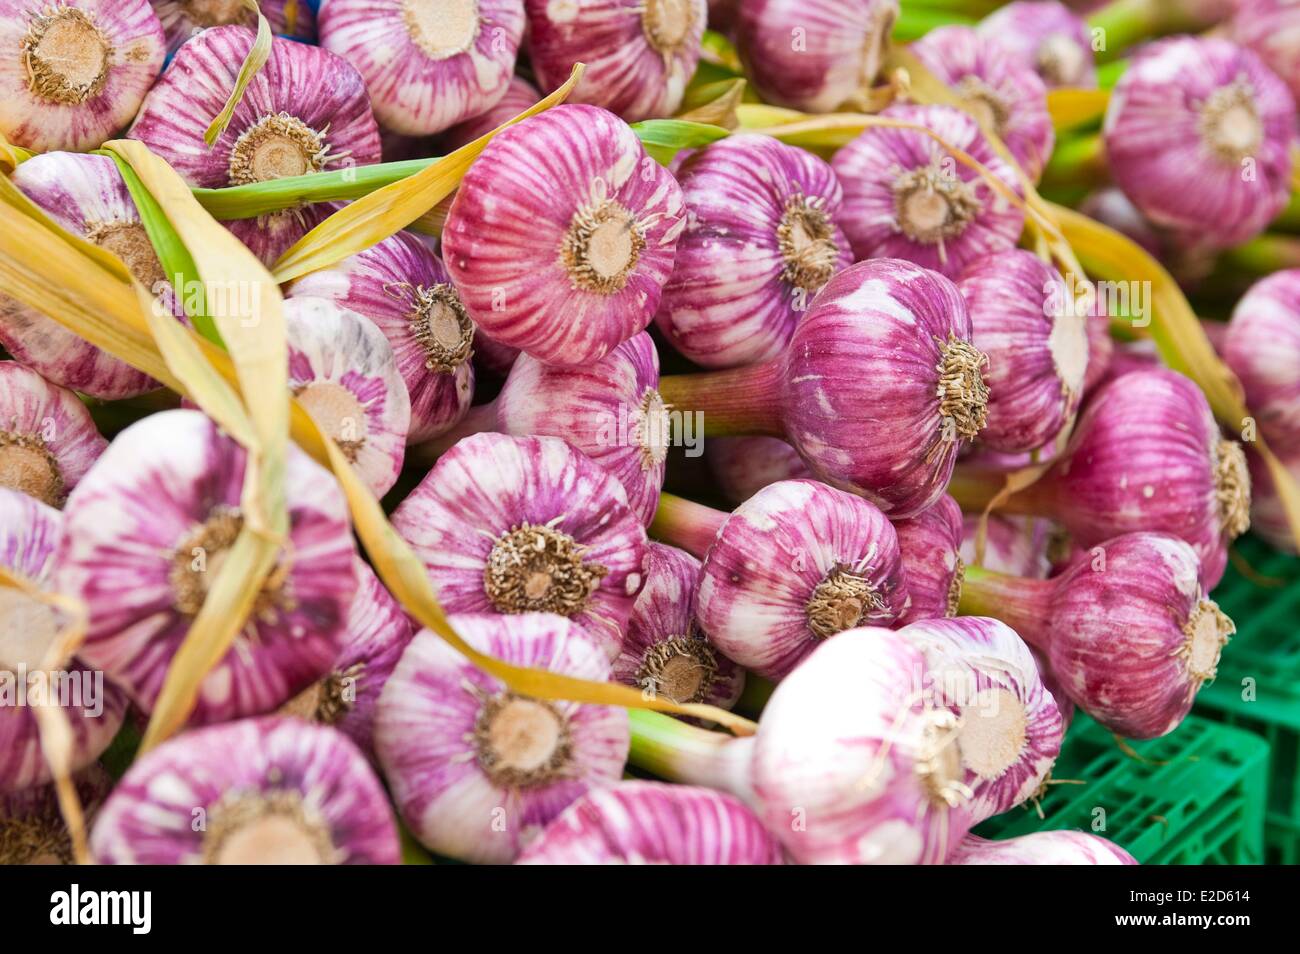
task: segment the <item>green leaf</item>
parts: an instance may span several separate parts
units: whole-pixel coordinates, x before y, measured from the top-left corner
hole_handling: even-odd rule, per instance
[[[698,148],[719,140],[729,135],[728,130],[717,126],[684,120],[658,119],[635,123],[630,126],[641,141],[648,154],[663,165],[668,165],[680,150]]]
[[[272,45],[272,35],[268,20],[261,13],[256,0],[243,0],[244,6],[256,14],[258,19],[257,36],[242,65],[231,93],[223,108],[205,132],[204,139],[210,148],[222,134],[231,120],[234,111],[251,81],[266,63],[270,56]]]
[[[247,219],[316,202],[352,201],[423,170],[439,159],[429,158],[345,168],[218,189],[194,188],[192,192],[201,205],[218,220]]]

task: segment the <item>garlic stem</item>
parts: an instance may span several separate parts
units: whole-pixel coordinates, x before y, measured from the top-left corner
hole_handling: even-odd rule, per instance
[[[1100,186],[1109,181],[1102,135],[1095,132],[1066,139],[1058,143],[1044,170],[1041,186],[1046,188],[1070,186]]]
[[[1087,18],[1090,29],[1104,31],[1105,47],[1095,53],[1099,62],[1108,62],[1116,59],[1125,51],[1143,41],[1174,33],[1196,33],[1213,25],[1213,19],[1205,14],[1198,14],[1195,8],[1200,5],[1209,14],[1214,5],[1189,3],[1185,0],[1115,0]]]
[[[1028,643],[1042,651],[1047,651],[1050,602],[1056,587],[1056,581],[1023,578],[971,566],[966,568],[958,611],[960,615],[991,617],[1005,622]]]
[[[630,709],[628,713],[631,738],[628,763],[669,781],[712,788],[730,793],[752,803],[753,794],[749,777],[754,738],[737,738],[724,733],[694,727],[662,714],[646,710]]]
[[[666,404],[684,413],[692,412],[702,415],[704,436],[747,435],[783,436],[784,432],[778,396],[784,364],[782,357],[755,365],[722,371],[683,375],[672,375],[661,378],[659,392]]]
[[[704,558],[728,514],[669,493],[663,493],[654,517],[648,529],[651,536],[685,550],[700,559]]]

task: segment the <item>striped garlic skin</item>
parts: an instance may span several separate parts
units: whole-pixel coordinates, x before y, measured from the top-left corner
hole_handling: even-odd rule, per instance
[[[519,436],[550,436],[564,439],[617,479],[626,491],[629,507],[643,524],[649,523],[658,505],[671,431],[667,408],[658,394],[659,360],[651,335],[642,332],[623,342],[598,361],[578,368],[551,367],[524,353],[516,360],[497,401],[497,426],[502,432]]]
[[[871,127],[835,153],[832,164],[844,194],[841,223],[857,259],[889,257],[909,260],[955,279],[969,263],[988,254],[1014,248],[1023,228],[1024,212],[989,186],[977,172],[955,160],[933,137],[918,129]],[[970,155],[1017,194],[1022,190],[1013,168],[994,151],[972,118],[956,108],[945,106],[893,105],[879,114],[884,118],[925,127],[951,146]],[[937,195],[946,204],[938,210],[909,211],[909,202],[931,202]]]
[[[994,514],[989,515],[986,526],[985,546],[982,561],[976,561],[976,539],[981,515],[975,514],[963,518],[962,539],[959,556],[966,565],[978,565],[991,571],[1042,580],[1048,576],[1051,567],[1048,554],[1053,528],[1049,521],[1041,518],[1026,518]]]
[[[188,731],[138,758],[107,800],[92,830],[91,850],[98,864],[400,864],[400,848],[396,825],[382,786],[363,756],[345,736],[330,728],[277,717],[262,717]],[[230,834],[239,834],[237,813],[263,800],[276,804],[282,817],[292,808],[295,826],[309,829],[317,842],[310,856],[287,855],[283,827],[252,847],[255,858],[234,854]]]
[[[404,822],[425,846],[438,853],[474,863],[508,863],[547,824],[591,788],[613,784],[621,777],[630,742],[625,709],[560,701],[543,703],[510,694],[502,683],[474,665],[433,632],[422,629],[410,643],[381,695],[375,726],[375,739],[384,774]],[[601,682],[609,680],[610,668],[605,651],[578,626],[552,614],[532,613],[513,616],[453,615],[448,622],[474,649],[508,663]],[[479,731],[485,711],[501,698],[548,709],[562,725],[561,764],[550,777],[518,780],[494,775],[488,756],[493,735]]]
[[[524,28],[523,0],[476,0],[472,3],[443,0],[413,4],[410,0],[329,0],[319,11],[320,45],[350,62],[365,80],[376,117],[386,127],[405,135],[430,135],[492,108],[507,90]]]
[[[779,480],[810,478],[812,473],[794,448],[780,438],[761,436],[742,437],[715,437],[705,442],[705,457],[710,470],[724,497],[737,506],[765,487]]]
[[[240,513],[246,454],[200,411],[172,410],[149,416],[121,432],[68,502],[55,582],[61,590],[85,601],[89,618],[87,636],[79,655],[125,688],[142,711],[152,712],[171,662],[190,629],[210,580],[243,521]],[[356,553],[344,497],[330,474],[292,446],[286,463],[289,531],[281,560],[264,585],[253,612],[232,647],[203,680],[190,725],[199,725],[271,711],[329,671],[336,655],[356,581],[353,563]]]
[[[1008,453],[1031,451],[1052,442],[1077,410],[1083,390],[1088,362],[1087,319],[1080,313],[1059,272],[1030,251],[1013,249],[979,258],[967,267],[958,283],[970,316],[975,346],[990,359],[984,377],[989,389],[988,419],[978,438],[985,446]]]
[[[35,372],[15,362],[0,362],[0,487],[20,491],[52,507],[61,507],[109,444],[99,433],[85,404],[71,391],[48,382]]]
[[[11,182],[59,226],[120,256],[143,285],[150,290],[165,277],[144,231],[139,214],[111,157],[56,152],[34,157],[18,166],[11,175]],[[0,297],[0,343],[15,359],[55,383],[107,401],[136,396],[159,386],[150,377],[91,344],[51,318],[5,295]]]
[[[587,71],[568,101],[603,107],[631,122],[670,116],[678,110],[701,55],[701,40],[708,12],[705,0],[524,0],[529,30],[527,48],[542,91],[554,90],[566,80],[575,62],[584,62]]]
[[[869,625],[890,626],[909,605],[896,532],[884,515],[867,501],[810,479],[778,482],[763,489],[727,516],[705,558],[696,593],[696,616],[705,634],[728,658],[766,678],[778,680],[786,676],[826,638],[837,638],[838,631]],[[813,601],[829,600],[825,620],[813,613]]]
[[[680,188],[669,172],[651,160],[630,128],[613,114],[593,106],[563,104],[509,128],[493,139],[464,177],[449,212],[442,239],[445,263],[471,317],[496,342],[518,348],[547,363],[577,367],[597,360],[647,326],[658,308],[662,289],[672,270],[675,246],[686,221]]]
[[[511,76],[504,95],[492,107],[481,113],[456,124],[440,135],[439,142],[444,154],[459,148],[492,131],[540,101],[541,95],[531,83],[519,76]]]
[[[949,619],[924,620],[905,627],[899,633],[925,654],[933,685],[945,705],[963,720],[957,737],[966,782],[973,794],[965,809],[977,822],[1009,810],[1033,797],[1040,789],[1059,753],[1064,733],[1063,717],[1050,691],[1045,686],[1031,650],[1010,627],[996,619],[966,616]]]
[[[1054,128],[1047,108],[1046,87],[1036,72],[1004,49],[996,39],[982,35],[970,27],[954,25],[935,28],[908,48],[934,76],[959,93],[965,107],[973,110],[1002,141],[1030,180],[1036,183],[1053,151],[1055,140]]]
[[[925,693],[926,658],[897,631],[866,627],[845,632],[825,643],[777,687],[764,710],[754,746],[753,784],[759,812],[769,831],[781,839],[791,859],[800,864],[940,864],[970,826],[958,790],[953,790],[953,807],[936,796],[937,784],[960,781],[945,774],[944,752],[951,743],[952,712],[929,705]]]
[[[997,9],[979,22],[977,33],[995,42],[1025,66],[1035,71],[1047,88],[1096,88],[1097,80],[1093,41],[1086,22],[1062,3],[1051,0],[1036,2],[1018,0]]]
[[[168,55],[172,55],[190,37],[207,28],[229,25],[241,25],[255,30],[257,26],[256,18],[241,0],[150,0],[166,35]],[[259,7],[274,34],[307,42],[314,42],[316,38],[316,18],[312,8],[305,0],[260,0]]]
[[[1254,52],[1288,87],[1293,96],[1300,99],[1300,11],[1291,0],[1237,0],[1231,16],[1228,35],[1231,39]]]
[[[369,320],[326,299],[295,296],[283,305],[289,357],[288,385],[324,432],[336,440],[374,496],[381,497],[392,487],[401,472],[410,420],[410,398],[398,373],[392,347],[380,329]]]
[[[945,493],[937,502],[914,517],[894,523],[902,560],[903,578],[910,604],[896,622],[901,625],[921,620],[947,617],[955,614],[964,568],[959,552],[962,540],[962,513],[956,501]]]
[[[511,605],[499,610],[485,582],[488,565],[501,540],[511,538],[512,531],[545,527],[569,542],[560,544],[596,579],[582,598],[564,606],[570,619],[599,641],[610,659],[620,650],[636,597],[644,584],[648,557],[646,535],[617,480],[561,439],[550,437],[516,437],[487,433],[465,438],[440,457],[436,465],[392,515],[392,524],[423,562],[445,611],[456,613],[518,612]]]
[[[461,419],[470,406],[474,390],[474,371],[469,359],[469,343],[459,340],[467,333],[473,334],[472,322],[456,313],[460,298],[442,262],[416,235],[400,232],[326,269],[316,271],[294,282],[287,291],[290,299],[305,296],[328,299],[370,320],[385,334],[393,350],[398,371],[406,386],[411,407],[408,443],[424,441],[443,433]],[[445,321],[446,334],[433,334],[429,318]]]
[[[165,53],[163,29],[147,0],[61,0],[57,3],[35,3],[30,0],[0,0],[0,133],[11,143],[38,153],[59,150],[82,151],[98,148],[131,120],[162,67]],[[43,92],[37,92],[39,77],[44,77]]]
[[[1284,84],[1251,52],[1225,40],[1177,37],[1148,44],[1136,52],[1112,93],[1103,128],[1107,161],[1112,177],[1142,213],[1156,225],[1173,231],[1185,244],[1219,249],[1241,243],[1261,232],[1288,202],[1292,166],[1290,150],[1296,129],[1294,100]]]
[[[1130,854],[1116,844],[1102,837],[1085,832],[1069,830],[1050,830],[1002,840],[990,840],[969,834],[957,847],[947,863],[957,865],[1134,865],[1139,864]]]
[[[0,796],[0,865],[74,865],[74,852],[70,836],[59,805],[57,789],[54,782],[25,788]],[[91,823],[114,783],[112,776],[99,763],[93,763],[71,778],[87,824]]]
[[[688,212],[688,224],[677,242],[675,264],[654,320],[671,345],[694,363],[709,368],[732,367],[771,359],[780,353],[817,292],[833,274],[853,263],[851,248],[839,224],[842,192],[831,165],[810,153],[761,135],[733,135],[692,154],[677,176]]]
[[[1300,269],[1290,269],[1274,273],[1256,283],[1237,303],[1220,349],[1223,358],[1242,382],[1248,407],[1256,417],[1262,435],[1282,454],[1300,453],[1300,346]]]
[[[873,84],[889,48],[891,31],[899,12],[898,0],[811,0],[750,0],[736,5],[735,40],[747,74],[765,102],[815,113],[827,113],[865,93]]]
[[[945,412],[941,370],[954,344],[969,351],[973,329],[957,286],[941,275],[908,261],[875,258],[839,272],[824,288],[796,330],[787,353],[782,388],[783,419],[787,435],[817,476],[836,486],[859,493],[893,519],[906,519],[932,505],[944,492],[954,466],[961,438],[972,436],[983,412],[974,381],[964,381],[973,391],[958,400],[965,406]],[[951,415],[959,413],[965,418],[953,425]]]
[[[1297,544],[1282,501],[1277,492],[1271,473],[1258,455],[1252,452],[1248,454],[1252,483],[1251,529],[1280,551],[1297,553]],[[1300,481],[1300,452],[1292,452],[1280,460],[1294,480]]]
[[[204,141],[204,132],[233,89],[240,66],[256,39],[253,31],[238,25],[208,29],[183,45],[147,97],[127,135],[141,141],[173,167],[192,187],[215,188],[380,161],[381,153],[379,134],[362,79],[349,63],[323,49],[275,37],[268,61],[249,84],[226,130],[210,149]],[[319,221],[323,211],[309,207],[227,222],[227,227],[263,261],[269,265]],[[253,149],[265,135],[269,150]]]
[[[634,606],[623,645],[612,666],[612,678],[627,685],[669,696],[679,702],[695,702],[731,709],[739,699],[744,686],[745,672],[715,648],[696,622],[696,590],[701,574],[701,562],[685,551],[653,541],[649,545],[649,567],[645,585]],[[684,699],[672,690],[672,672],[661,673],[652,664],[657,652],[662,653],[675,642],[680,648],[673,654],[687,660],[700,675],[698,691]]]
[[[590,791],[564,811],[521,854],[516,863],[538,865],[622,864],[713,865],[773,865],[785,863],[780,842],[767,832],[754,812],[737,798],[705,788],[628,780],[608,788]]]
[[[39,666],[62,622],[55,614],[19,590],[0,587],[0,683],[5,683],[6,705],[0,705],[0,793],[17,792],[52,780],[51,769],[41,746],[40,728],[30,705],[15,704],[23,665],[29,677]],[[50,588],[55,556],[62,525],[62,514],[23,494],[0,487],[0,568],[45,590]],[[75,771],[93,762],[109,745],[122,722],[126,705],[125,695],[105,679],[101,694],[92,699],[84,694],[62,707],[70,733],[71,768]],[[76,677],[90,676],[89,670],[73,659],[61,671]]]

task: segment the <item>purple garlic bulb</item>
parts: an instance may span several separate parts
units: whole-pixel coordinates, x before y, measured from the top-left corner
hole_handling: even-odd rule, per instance
[[[1086,832],[1066,830],[1050,830],[998,841],[987,840],[974,835],[968,835],[957,846],[947,863],[956,865],[1136,865],[1137,861],[1121,847],[1106,839]]]
[[[440,136],[439,141],[445,152],[453,151],[490,132],[540,101],[541,95],[532,84],[518,76],[511,76],[504,95],[497,103],[485,112],[463,121],[448,129]]]
[[[1290,192],[1291,148],[1296,131],[1295,102],[1284,84],[1251,52],[1228,41],[1184,36],[1154,42],[1137,51],[1112,93],[1104,125],[1106,159],[1113,178],[1142,213],[1155,224],[1175,232],[1187,245],[1222,249],[1246,241],[1262,231],[1285,205]]]
[[[897,622],[901,625],[927,619],[950,617],[956,614],[964,573],[964,564],[959,554],[962,541],[962,513],[956,502],[945,494],[933,505],[914,517],[894,523],[901,554],[904,582],[910,603]]]
[[[773,437],[755,436],[751,437],[718,437],[705,442],[705,456],[712,474],[724,497],[733,504],[738,505],[766,486],[780,480],[807,478],[812,475],[796,450],[783,440]]]
[[[1290,0],[1236,0],[1229,27],[1229,38],[1254,52],[1286,84],[1294,97],[1300,98],[1300,9]]]
[[[148,416],[120,433],[68,500],[55,580],[60,590],[85,601],[90,624],[79,657],[125,687],[140,710],[152,712],[169,667],[245,522],[241,506],[247,454],[200,411],[174,410]],[[291,446],[286,471],[289,529],[281,559],[266,578],[248,620],[228,652],[203,680],[190,723],[196,725],[270,712],[328,672],[337,654],[356,582],[354,563],[356,552],[344,496],[330,473]]]
[[[365,758],[345,736],[333,729],[284,718],[264,717],[194,730],[161,745],[135,762],[105,803],[92,832],[91,849],[99,864],[329,865],[344,864],[400,864],[400,848],[394,818],[383,789]]]
[[[1300,296],[1300,268],[1275,272],[1255,284],[1238,302],[1228,325],[1221,351],[1223,358],[1241,382],[1250,411],[1255,415],[1262,435],[1286,456],[1300,453]]]
[[[806,151],[760,135],[732,135],[692,154],[678,175],[688,213],[688,224],[677,243],[675,264],[655,321],[671,345],[689,359],[703,367],[730,367],[769,359],[780,353],[816,294],[834,274],[852,263],[852,253],[839,222],[842,193],[831,165]]]
[[[256,30],[258,20],[243,0],[150,0],[162,26],[167,39],[167,51],[170,56],[189,38],[207,28],[230,25],[240,25]],[[259,7],[275,34],[305,42],[314,42],[316,38],[316,19],[314,10],[319,4],[301,0],[260,0]]]
[[[837,152],[832,163],[845,195],[841,221],[857,259],[892,257],[910,260],[956,279],[969,263],[991,253],[1013,249],[1024,225],[1024,212],[989,185],[977,171],[955,160],[935,139],[918,129],[871,127]],[[991,147],[974,119],[952,106],[894,105],[881,113],[881,118],[923,126],[942,138],[944,142],[972,156],[1019,195],[1021,187],[1013,169]]]
[[[1093,39],[1084,20],[1059,1],[1031,2],[1018,0],[997,9],[982,20],[977,29],[977,33],[994,41],[1022,64],[1035,71],[1047,88],[1094,88],[1097,84]]]
[[[69,830],[62,816],[55,785],[51,783],[22,789],[0,797],[0,865],[71,865],[75,863],[74,851]],[[113,784],[112,776],[96,762],[71,778],[86,821],[90,824]]]
[[[527,46],[532,65],[543,91],[554,90],[567,79],[575,62],[586,63],[586,73],[568,101],[596,105],[618,114],[629,122],[670,116],[680,108],[687,85],[695,71],[701,52],[701,39],[707,15],[706,0],[524,0],[529,30]]]
[[[781,843],[767,832],[754,812],[736,797],[704,788],[652,782],[629,781],[590,791],[564,810],[521,854],[516,863],[537,865],[618,864],[718,865],[772,865],[784,863]]]
[[[994,513],[988,517],[982,567],[995,572],[1034,578],[1047,578],[1051,567],[1048,555],[1054,530],[1050,522],[1039,518],[1012,517]],[[979,514],[964,518],[960,559],[967,565],[976,564],[976,536],[980,520]]]
[[[510,437],[488,433],[467,437],[446,453],[393,515],[392,524],[422,560],[444,608],[451,613],[502,613],[546,612],[568,617],[598,640],[610,659],[619,653],[636,597],[644,584],[648,555],[644,528],[630,509],[622,485],[597,464],[556,437]]]
[[[1252,481],[1252,498],[1251,521],[1252,530],[1279,550],[1290,553],[1297,553],[1297,543],[1284,506],[1278,494],[1271,474],[1258,455],[1251,453],[1248,458]],[[1300,482],[1300,452],[1292,452],[1282,458],[1282,463],[1294,481]]]
[[[622,708],[537,699],[517,694],[467,660],[432,631],[422,630],[411,641],[381,695],[375,723],[375,740],[383,770],[401,815],[416,837],[433,852],[476,863],[507,863],[555,817],[590,789],[613,784],[621,777],[629,746],[628,716]],[[608,681],[611,672],[605,648],[576,625],[552,613],[527,613],[513,616],[453,615],[449,624],[475,649],[509,663],[596,681]]]
[[[494,341],[520,349],[545,362],[579,367],[597,360],[648,325],[658,308],[662,289],[671,272],[677,238],[685,224],[681,191],[670,174],[647,156],[634,132],[614,115],[592,106],[562,105],[509,128],[493,139],[463,179],[449,213],[443,236],[444,259],[470,316]]]

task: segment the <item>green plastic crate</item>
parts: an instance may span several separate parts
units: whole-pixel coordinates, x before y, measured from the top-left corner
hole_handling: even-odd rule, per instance
[[[1126,752],[1113,735],[1085,716],[1079,714],[1069,732],[1052,777],[1062,783],[1050,785],[1041,801],[1042,817],[1032,808],[1018,808],[981,824],[975,833],[992,838],[1014,837],[1043,830],[1076,829],[1095,832],[1121,845],[1143,864],[1257,864],[1264,860],[1264,812],[1269,754],[1268,744],[1253,733],[1192,716],[1172,734],[1153,741],[1126,743],[1136,755]],[[1069,780],[1082,780],[1085,784],[1064,784]]]
[[[1216,681],[1198,694],[1197,713],[1255,732],[1269,742],[1272,754],[1266,822],[1267,860],[1274,863],[1300,863],[1300,632],[1300,558],[1277,553],[1261,541],[1248,537],[1238,546],[1238,555],[1250,568],[1253,580],[1231,565],[1213,596],[1237,624],[1238,632],[1222,654]]]

